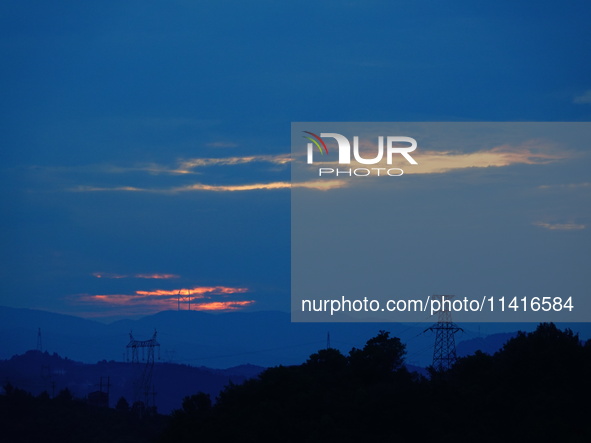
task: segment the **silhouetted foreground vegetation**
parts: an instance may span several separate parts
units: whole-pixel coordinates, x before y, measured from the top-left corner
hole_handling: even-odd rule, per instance
[[[200,393],[185,398],[181,408],[168,417],[156,416],[139,419],[121,397],[115,409],[98,408],[73,398],[66,388],[52,400],[47,393],[35,396],[5,384],[5,394],[0,396],[1,441],[14,442],[148,442],[157,439],[162,442],[378,442],[401,441],[488,442],[590,442],[591,433],[589,397],[591,393],[591,340],[584,344],[570,330],[560,331],[552,324],[540,324],[534,333],[520,333],[494,355],[479,353],[460,359],[452,369],[444,374],[432,371],[429,379],[408,371],[403,365],[405,346],[397,339],[383,331],[368,341],[363,349],[352,349],[347,356],[334,349],[326,349],[314,354],[301,366],[267,368],[258,378],[226,387],[213,405],[208,394]]]
[[[217,441],[260,442],[363,442],[412,441],[507,442],[591,442],[590,406],[591,342],[583,344],[570,330],[560,331],[552,324],[541,324],[534,333],[520,333],[493,356],[480,353],[460,359],[451,371],[443,374],[432,372],[430,380],[411,373],[403,367],[404,345],[384,332],[369,340],[363,349],[353,349],[346,357],[333,348],[320,351],[300,366],[270,368],[256,379],[227,387],[213,406],[207,394],[198,394],[185,398],[181,409],[173,413],[171,424],[162,436],[162,442]]]
[[[94,364],[83,363],[62,357],[56,353],[41,352],[37,350],[30,350],[21,355],[14,355],[8,360],[0,360],[0,381],[2,385],[9,383],[34,395],[38,395],[45,391],[53,395],[66,387],[75,398],[86,398],[94,391],[98,391],[102,379],[103,390],[107,390],[106,383],[110,384],[109,388],[110,406],[119,398],[124,397],[133,403],[134,393],[134,385],[140,368],[129,362],[119,362],[102,360]],[[216,369],[164,362],[154,364],[152,383],[156,388],[158,412],[168,415],[179,406],[186,395],[195,392],[206,392],[214,398],[227,385],[230,380],[239,383],[262,372],[265,368],[252,365],[246,365],[225,369]]]
[[[29,443],[52,442],[68,443],[95,442],[129,443],[153,441],[162,431],[169,418],[161,416],[150,417],[141,420],[133,412],[124,410],[120,405],[118,409],[93,407],[80,400],[75,399],[67,389],[62,390],[53,400],[46,392],[36,397],[7,383],[4,387],[5,395],[0,395],[0,441],[14,443]]]

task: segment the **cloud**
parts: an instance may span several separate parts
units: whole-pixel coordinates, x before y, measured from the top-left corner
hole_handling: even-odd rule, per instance
[[[124,305],[113,307],[106,307],[100,310],[93,308],[92,310],[80,311],[76,311],[76,315],[85,318],[130,318],[158,313],[164,310],[177,310],[177,306],[173,303],[172,307],[168,304],[163,304],[159,306],[155,304],[135,304],[134,306]],[[223,312],[240,310],[254,304],[255,300],[243,300],[239,301],[205,302],[191,303],[191,311],[219,311]],[[71,311],[63,311],[64,314],[71,315]],[[180,310],[188,310],[188,308],[183,306]]]
[[[208,185],[200,183],[170,189],[169,192],[175,193],[179,192],[196,191],[232,192],[239,191],[266,190],[291,188],[291,183],[287,182],[272,182],[270,183],[259,183],[235,185]]]
[[[131,276],[111,273],[95,272],[91,274],[96,278],[119,279],[128,278],[151,279],[171,279],[180,278],[180,276],[175,274],[136,274]]]
[[[243,301],[233,301],[217,302],[199,303],[195,305],[195,310],[210,311],[218,311],[237,310],[243,307],[248,306],[255,302],[252,300],[245,300]]]
[[[148,291],[137,290],[132,294],[79,294],[74,299],[74,304],[92,305],[94,314],[87,316],[106,316],[119,315],[123,313],[134,315],[143,315],[167,310],[186,309],[190,306],[191,310],[217,311],[237,310],[254,304],[256,300],[213,300],[219,297],[225,298],[250,292],[248,288],[240,287],[211,286],[207,287],[199,287],[164,290],[160,289]]]
[[[219,286],[212,287],[197,287],[186,289],[185,288],[169,290],[141,291],[136,291],[136,295],[147,296],[178,296],[176,295],[184,296],[210,294],[232,294],[249,292],[247,288],[239,288]],[[203,297],[194,297],[198,299]]]
[[[189,171],[179,170],[178,167],[162,165],[155,163],[142,163],[134,166],[127,166],[129,167],[110,165],[98,167],[95,170],[100,173],[120,174],[124,174],[132,172],[144,172],[153,175],[180,175],[190,173]]]
[[[542,185],[538,186],[538,189],[547,190],[551,190],[555,189],[560,190],[572,190],[583,189],[591,187],[591,182],[585,182],[581,183],[564,184],[550,185]]]
[[[230,166],[260,162],[269,163],[279,165],[283,165],[291,162],[291,154],[280,154],[278,155],[263,155],[243,156],[216,158],[195,158],[183,160],[180,161],[177,171],[181,171],[184,173],[189,173],[193,172],[192,170],[198,167],[219,166]]]
[[[570,223],[554,223],[538,222],[534,222],[533,225],[549,230],[581,230],[586,229],[586,225],[582,224]]]
[[[127,278],[129,276],[125,275],[122,275],[110,273],[95,272],[91,274],[97,278],[117,279]]]
[[[476,168],[505,167],[519,164],[536,165],[546,164],[574,157],[573,153],[542,144],[535,141],[531,141],[518,146],[504,145],[469,153],[454,151],[418,150],[412,155],[419,165],[404,165],[404,174],[438,174],[465,169]],[[374,157],[378,150],[378,145],[369,145],[368,152],[361,155],[368,158]],[[353,160],[347,167],[356,168],[371,168],[371,166],[365,165]],[[335,160],[330,162],[315,162],[314,165],[332,167],[338,166]],[[384,167],[379,164],[374,167]]]
[[[521,164],[530,165],[543,165],[574,157],[572,152],[557,149],[551,146],[547,146],[535,141],[531,141],[518,146],[503,145],[474,152],[444,151],[425,150],[418,153],[414,157],[419,164],[406,166],[403,174],[439,174],[466,169],[504,167]],[[79,186],[69,190],[76,192],[143,192],[169,194],[175,194],[187,192],[242,192],[246,191],[288,189],[294,187],[326,191],[346,187],[352,184],[350,180],[311,180],[293,183],[281,181],[262,183],[249,183],[225,185],[200,183],[164,188],[152,188],[128,186],[107,187],[93,186]],[[277,164],[284,164],[291,161],[291,156],[286,155],[215,158],[196,158],[182,161],[174,171],[178,174],[191,174],[196,168],[211,166],[230,166],[260,161],[266,161]],[[337,162],[314,162],[316,167],[335,167]],[[347,168],[368,167],[354,161]]]
[[[175,274],[135,274],[134,276],[135,278],[148,279],[173,279],[180,278],[180,276]]]
[[[521,164],[530,165],[542,165],[574,157],[574,153],[541,144],[539,141],[530,141],[519,146],[503,145],[474,152],[445,151],[423,150],[414,155],[419,164],[406,166],[403,174],[439,174],[466,169],[504,167]],[[157,187],[133,186],[90,186],[82,185],[67,189],[73,192],[135,192],[169,194],[176,194],[190,192],[243,192],[250,191],[288,189],[294,187],[325,191],[347,187],[352,184],[351,180],[310,180],[292,183],[284,181],[230,184],[211,184],[200,182],[179,186]],[[261,155],[214,158],[195,158],[180,160],[173,168],[154,164],[127,168],[114,168],[110,171],[122,172],[132,170],[136,171],[141,170],[154,174],[196,174],[200,168],[219,166],[225,167],[263,162],[279,165],[288,164],[292,159],[288,153],[277,155]],[[336,166],[335,162],[316,162],[314,166]],[[368,167],[354,161],[347,167]]]
[[[114,191],[137,192],[144,192],[147,190],[140,188],[128,186],[122,186],[109,188],[89,186],[77,186],[79,187],[69,189],[69,191],[80,192],[106,191]]]
[[[288,189],[294,187],[305,188],[319,190],[327,190],[344,187],[346,186],[347,182],[343,180],[314,180],[316,181],[311,181],[295,183],[285,182],[260,183],[256,184],[228,185],[220,185],[216,186],[201,184],[195,184],[178,188],[173,188],[170,192],[203,191],[228,192],[257,190]]]
[[[174,194],[186,192],[206,191],[213,192],[239,192],[259,190],[269,190],[288,189],[293,187],[304,188],[323,191],[346,187],[348,182],[344,180],[312,180],[314,181],[301,182],[297,183],[283,182],[255,183],[249,184],[227,185],[211,185],[200,183],[178,187],[166,188],[148,188],[126,187],[105,187],[79,186],[69,190],[73,192],[142,192],[151,193]]]
[[[94,167],[95,171],[104,173],[121,174],[131,172],[145,172],[154,175],[166,174],[169,175],[175,175],[196,174],[198,168],[221,166],[232,166],[256,163],[267,163],[275,165],[285,165],[291,162],[291,154],[278,154],[276,155],[258,155],[210,158],[196,158],[180,159],[170,165],[155,163],[138,163],[132,166],[102,165],[97,165]],[[87,166],[82,168],[87,171],[94,168]],[[231,147],[229,145],[223,147]]]
[[[526,145],[515,147],[508,145],[503,145],[487,150],[483,150],[470,153],[426,151],[416,156],[419,164],[417,169],[408,168],[408,172],[421,173],[419,174],[442,173],[460,169],[475,168],[504,167],[519,164],[535,165],[546,164],[571,157],[570,153],[562,152],[554,152],[551,148]]]
[[[574,97],[573,102],[573,103],[578,104],[591,104],[591,90],[586,90],[586,91],[579,95]]]

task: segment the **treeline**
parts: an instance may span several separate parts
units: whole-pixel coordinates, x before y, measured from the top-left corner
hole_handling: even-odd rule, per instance
[[[441,373],[431,370],[428,378],[409,372],[404,366],[405,345],[384,331],[369,340],[362,349],[352,349],[346,356],[335,349],[324,349],[314,354],[302,365],[267,369],[256,378],[224,389],[213,404],[208,394],[200,393],[185,398],[181,407],[169,417],[149,416],[142,418],[121,398],[114,409],[95,407],[74,397],[66,388],[52,399],[46,392],[36,396],[8,384],[4,385],[4,394],[0,396],[0,441],[13,442],[189,442],[386,442],[390,441],[495,442],[591,442],[591,430],[589,398],[591,393],[591,341],[583,342],[570,330],[561,331],[553,324],[540,324],[535,332],[518,334],[493,355],[477,353],[459,360],[449,372]]]
[[[44,442],[77,443],[84,442],[95,443],[134,443],[154,441],[164,428],[169,417],[155,416],[140,418],[134,410],[129,408],[124,399],[120,399],[116,409],[91,406],[86,401],[75,398],[67,388],[62,390],[52,399],[46,391],[35,396],[8,383],[4,385],[4,395],[0,395],[0,441],[14,443],[40,443]]]
[[[590,442],[591,433],[589,397],[591,393],[591,341],[584,343],[570,330],[561,331],[551,324],[540,324],[533,333],[520,333],[494,355],[479,353],[460,359],[451,370],[441,374],[432,370],[429,378],[408,372],[403,365],[405,346],[382,330],[361,349],[352,349],[347,356],[334,349],[321,350],[299,366],[270,368],[257,378],[226,387],[213,405],[208,395],[201,393],[185,398],[181,408],[173,413],[170,424],[162,436],[160,442],[225,441],[252,442],[360,442],[413,441],[496,442]]]

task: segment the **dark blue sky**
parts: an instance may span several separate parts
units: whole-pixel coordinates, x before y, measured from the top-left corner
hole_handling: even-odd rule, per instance
[[[203,308],[289,309],[290,218],[288,189],[281,184],[289,182],[290,122],[300,121],[589,121],[591,116],[591,39],[589,29],[591,6],[587,1],[520,3],[513,2],[365,1],[285,2],[269,1],[71,2],[7,1],[0,5],[2,147],[0,304],[99,317],[140,315],[175,306],[178,289],[191,290]],[[589,146],[581,146],[573,165],[527,186],[555,186],[544,198],[532,197],[531,206],[541,214],[531,227],[555,236],[548,240],[552,245],[589,244]],[[489,190],[481,185],[479,189],[460,187],[459,201],[473,201]],[[509,215],[524,199],[498,202],[490,211]],[[455,210],[470,216],[470,205],[456,204]],[[541,216],[545,207],[554,208],[551,221]],[[473,236],[488,235],[484,225]],[[579,263],[590,257],[579,254],[574,259]],[[557,235],[571,235],[565,244]],[[497,188],[490,177],[490,193]],[[539,246],[539,234],[530,237]]]

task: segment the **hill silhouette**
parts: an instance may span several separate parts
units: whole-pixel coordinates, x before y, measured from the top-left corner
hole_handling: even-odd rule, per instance
[[[405,347],[382,331],[361,349],[352,349],[347,356],[334,349],[321,350],[299,366],[269,368],[257,378],[223,390],[214,405],[206,394],[196,394],[185,399],[181,408],[173,414],[171,423],[162,437],[161,442],[218,441],[266,442],[276,441],[295,442],[310,441],[343,442],[425,441],[464,442],[518,442],[529,441],[552,442],[582,442],[591,440],[586,403],[591,393],[591,382],[588,376],[591,365],[591,342],[584,343],[570,330],[561,331],[553,324],[540,324],[533,333],[520,332],[492,356],[480,352],[461,358],[450,371],[442,373],[431,371],[431,378],[410,374],[401,363]]]
[[[214,368],[228,368],[248,363],[265,367],[300,364],[318,349],[326,346],[327,332],[331,334],[331,346],[345,353],[353,347],[363,346],[363,340],[381,329],[389,331],[407,344],[406,363],[418,367],[425,367],[431,363],[433,340],[433,334],[423,332],[429,324],[363,323],[291,323],[289,313],[270,311],[219,313],[215,314],[195,311],[166,311],[136,320],[123,320],[108,324],[76,317],[36,310],[0,307],[0,332],[5,339],[0,348],[0,359],[6,359],[35,348],[38,328],[42,331],[43,350],[86,363],[95,363],[102,360],[125,361],[125,349],[131,329],[137,339],[150,338],[156,328],[161,346],[161,361]],[[470,329],[476,325],[462,325],[465,331],[457,335],[459,355],[467,355],[479,350],[493,354],[510,336],[493,336],[499,332],[515,334],[518,330],[532,330],[536,324],[499,324],[489,323],[483,325],[484,334]],[[582,337],[591,338],[591,324],[561,325],[579,331]]]
[[[85,399],[90,393],[101,390],[105,392],[110,391],[110,406],[114,407],[119,397],[124,397],[129,403],[133,402],[134,370],[131,363],[104,360],[94,364],[85,364],[45,352],[29,351],[24,354],[15,356],[8,360],[0,360],[0,380],[36,395],[46,392],[52,397],[62,390],[67,389],[76,398]],[[182,400],[188,393],[202,391],[214,397],[229,383],[240,383],[259,374],[264,368],[251,365],[243,365],[226,369],[215,369],[170,363],[156,363],[153,372],[153,383],[157,393],[156,404],[160,413],[167,414],[179,406]]]
[[[254,378],[231,382],[217,394],[190,389],[191,370],[178,364],[168,376],[186,391],[170,416],[153,415],[139,418],[126,400],[111,401],[111,408],[97,408],[79,398],[70,388],[88,387],[104,369],[124,369],[124,363],[106,361],[88,365],[45,353],[33,351],[3,362],[4,367],[17,372],[20,364],[24,364],[32,378],[40,364],[50,366],[51,377],[70,377],[69,385],[55,393],[41,392],[35,396],[7,382],[0,399],[0,425],[9,441],[130,441],[187,442],[191,441],[292,442],[378,442],[407,440],[457,442],[518,442],[529,441],[552,442],[585,442],[591,440],[591,429],[588,425],[586,402],[591,392],[591,341],[584,342],[569,329],[561,330],[553,324],[542,323],[532,332],[519,332],[492,355],[479,352],[460,358],[448,372],[437,372],[431,368],[427,377],[409,371],[405,365],[406,347],[400,339],[383,330],[359,347],[343,353],[334,347],[313,352],[303,364],[268,368]],[[236,368],[225,374],[235,376]],[[114,375],[113,386],[119,382]]]
[[[86,402],[75,398],[68,389],[63,389],[52,399],[47,391],[35,396],[6,382],[0,400],[0,424],[2,441],[13,443],[51,443],[55,442],[68,443],[86,442],[91,443],[117,442],[124,443],[143,443],[153,441],[161,433],[169,419],[165,416],[159,415],[141,418],[132,412],[91,406]]]

